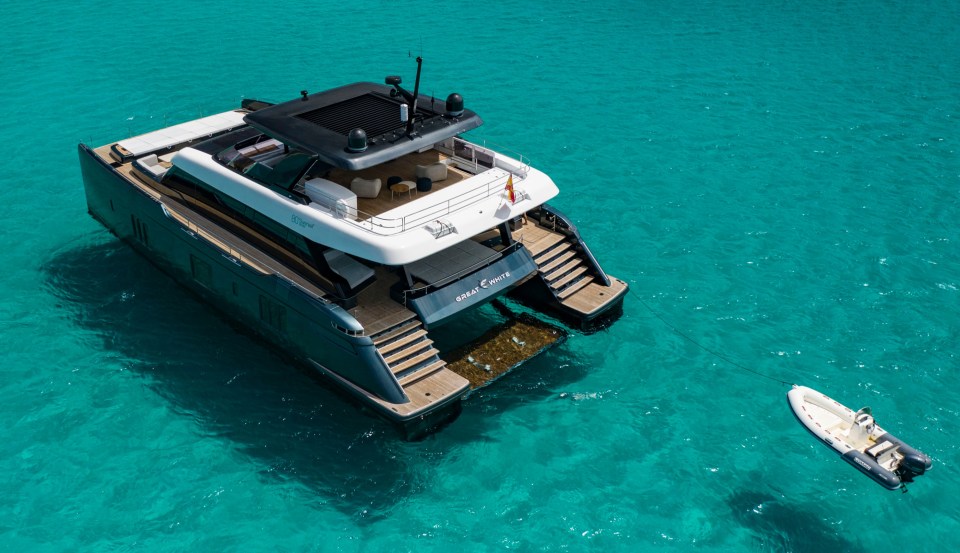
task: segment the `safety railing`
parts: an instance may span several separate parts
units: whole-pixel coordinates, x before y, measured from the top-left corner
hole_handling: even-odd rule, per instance
[[[525,159],[523,155],[501,147],[492,145],[488,147],[485,139],[479,143],[470,142],[460,138],[455,138],[445,144],[441,143],[436,146],[438,150],[444,153],[460,166],[475,173],[495,167],[506,170],[521,177],[525,177],[530,169],[529,160]]]
[[[504,192],[509,176],[498,173],[490,174],[482,173],[471,178],[471,184],[476,184],[471,190],[459,196],[435,203],[401,217],[391,218],[374,215],[341,203],[337,204],[336,215],[367,231],[382,235],[398,234],[425,224]],[[523,181],[517,180],[515,186]]]
[[[474,185],[471,190],[457,197],[428,205],[418,210],[403,216],[394,218],[371,214],[360,209],[338,203],[334,211],[335,215],[367,231],[381,235],[394,235],[416,228],[504,192],[508,179],[513,176],[515,186],[519,186],[530,171],[530,166],[522,154],[509,153],[517,158],[509,157],[487,147],[485,142],[481,145],[457,137],[445,143],[437,144],[436,149],[448,156],[446,163],[457,166],[475,175],[467,179]],[[517,189],[516,194],[519,199],[527,196]],[[507,174],[496,172],[488,173],[493,169],[499,169]]]

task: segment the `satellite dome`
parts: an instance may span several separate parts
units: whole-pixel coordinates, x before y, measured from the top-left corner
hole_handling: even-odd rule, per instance
[[[350,152],[357,153],[365,151],[367,148],[367,133],[361,128],[354,128],[349,132],[347,144],[347,150]]]
[[[449,117],[458,117],[462,115],[464,111],[464,104],[462,96],[457,93],[451,93],[446,100],[446,115]]]

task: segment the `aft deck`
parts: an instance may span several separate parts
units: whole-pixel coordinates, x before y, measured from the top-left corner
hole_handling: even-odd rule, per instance
[[[376,280],[360,292],[357,299],[357,306],[349,310],[350,314],[363,326],[365,335],[373,335],[416,316],[413,312],[391,298],[390,293],[390,288],[400,281],[399,277],[387,267],[377,267],[376,272]]]
[[[473,176],[452,164],[447,165],[447,178],[441,181],[434,181],[430,191],[418,191],[414,185],[409,192],[392,192],[387,185],[389,177],[399,177],[401,180],[416,184],[416,166],[425,166],[439,162],[446,162],[450,157],[436,150],[432,149],[425,152],[415,152],[382,164],[358,171],[349,171],[341,169],[332,169],[326,178],[349,189],[354,178],[379,179],[381,183],[381,189],[376,198],[357,198],[357,209],[360,215],[359,219],[363,220],[378,216],[396,208],[430,195]]]

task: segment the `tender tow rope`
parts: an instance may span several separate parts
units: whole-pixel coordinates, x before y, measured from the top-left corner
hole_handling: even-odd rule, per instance
[[[797,386],[791,383],[757,371],[744,366],[713,350],[707,347],[679,329],[668,321],[643,300],[631,287],[629,291],[651,314],[678,335],[704,351],[725,362],[735,367],[760,377],[765,378],[777,383],[789,386]]]

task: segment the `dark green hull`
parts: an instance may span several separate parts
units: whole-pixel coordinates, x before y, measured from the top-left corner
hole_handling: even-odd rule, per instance
[[[346,332],[357,322],[339,305],[319,300],[278,274],[265,274],[239,262],[214,244],[186,228],[168,214],[161,203],[131,184],[111,165],[106,163],[88,147],[80,144],[79,155],[89,213],[114,234],[178,282],[283,352],[285,356],[322,375],[404,429],[408,434],[448,422],[459,413],[462,393],[452,395],[424,412],[405,418],[356,392],[358,387],[390,403],[401,404],[407,401],[403,390],[376,350],[370,337]],[[343,380],[353,385],[343,386]]]

